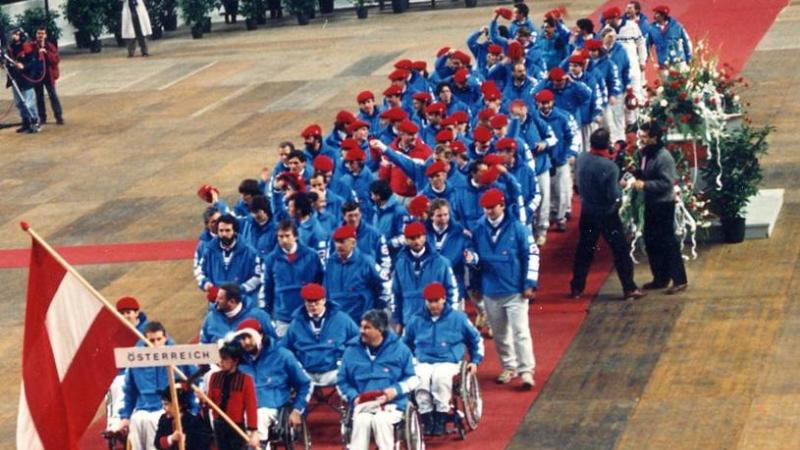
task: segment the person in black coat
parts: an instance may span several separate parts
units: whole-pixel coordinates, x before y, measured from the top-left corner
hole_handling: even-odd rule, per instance
[[[18,27],[11,31],[7,57],[3,62],[7,70],[8,78],[6,86],[12,88],[13,95],[22,120],[22,125],[16,132],[35,133],[39,131],[39,122],[35,98],[34,85],[42,80],[44,65],[40,59],[35,44],[27,41],[27,36],[23,29]]]
[[[158,450],[178,450],[180,440],[185,441],[185,450],[208,450],[212,448],[213,434],[206,421],[191,413],[190,408],[192,400],[192,395],[189,391],[179,388],[177,392],[181,418],[182,432],[176,431],[174,425],[174,409],[170,389],[166,387],[161,396],[165,413],[159,418],[154,445]]]
[[[640,129],[640,139],[644,145],[640,168],[635,173],[634,189],[645,192],[645,211],[644,238],[653,280],[642,287],[646,289],[662,289],[668,287],[671,280],[672,286],[667,290],[667,294],[675,294],[684,290],[689,286],[679,243],[676,238],[674,221],[676,200],[675,187],[677,175],[673,156],[663,147],[663,130],[657,124],[645,124]]]
[[[580,154],[576,163],[577,185],[581,200],[581,212],[579,224],[580,234],[575,256],[571,286],[571,298],[578,298],[582,295],[598,239],[601,234],[613,252],[615,266],[623,288],[625,299],[638,299],[646,295],[638,289],[633,276],[633,262],[629,253],[621,220],[618,212],[622,195],[619,183],[619,169],[613,160],[615,154],[609,150],[610,139],[608,130],[600,128],[592,133],[590,139],[591,151]]]

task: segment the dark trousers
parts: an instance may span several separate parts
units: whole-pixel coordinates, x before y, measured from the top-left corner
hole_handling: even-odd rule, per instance
[[[596,248],[597,240],[601,234],[611,248],[617,273],[621,282],[624,292],[630,292],[637,289],[633,276],[633,263],[629,253],[629,248],[624,233],[622,224],[618,214],[615,212],[607,215],[581,214],[579,224],[580,234],[575,256],[571,286],[574,291],[582,292],[584,290],[587,276]]]
[[[243,439],[227,422],[221,419],[214,419],[214,433],[217,446],[217,450],[246,450],[248,447],[248,442]],[[239,424],[240,428],[245,429],[244,424]]]
[[[138,41],[142,56],[143,55],[147,55],[148,51],[146,41],[142,31],[138,15],[135,10],[136,9],[131,9],[131,17],[134,30],[135,34],[135,39],[129,39],[127,47],[129,56],[133,56],[135,52],[136,42]]]
[[[670,280],[676,285],[687,283],[687,277],[682,256],[680,250],[680,246],[675,234],[674,218],[675,214],[675,204],[671,202],[660,202],[645,205],[644,239],[650,267],[654,280],[658,284],[668,284]]]
[[[45,98],[44,91],[46,90],[49,98],[51,107],[54,115],[57,120],[62,119],[62,109],[56,90],[55,85],[46,79],[41,83],[35,85],[35,89],[37,108],[41,124],[47,122],[47,114],[45,104]]]

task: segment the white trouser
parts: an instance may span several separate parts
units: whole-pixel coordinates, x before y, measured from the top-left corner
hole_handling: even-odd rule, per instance
[[[582,151],[588,152],[591,147],[590,141],[590,137],[596,125],[593,121],[583,125],[579,129],[579,130],[582,146]]]
[[[550,181],[551,184],[552,198],[550,210],[556,222],[564,222],[566,213],[569,209],[572,187],[572,179],[570,165],[568,163],[556,168],[555,175]]]
[[[124,380],[125,378],[124,373],[115,377],[109,389],[109,398],[107,410],[107,429],[116,430],[118,427],[120,419],[119,414],[124,402]]]
[[[311,379],[313,387],[321,387],[332,386],[336,384],[337,378],[337,374],[338,370],[335,369],[330,371],[321,373],[307,373]]]
[[[159,419],[164,412],[163,409],[157,411],[151,412],[140,410],[134,412],[130,418],[128,438],[132,450],[156,450],[154,443]]]
[[[261,442],[262,441],[269,441],[269,427],[278,422],[278,413],[280,412],[276,409],[263,407],[257,409],[257,427]]]
[[[612,144],[620,140],[625,140],[625,133],[624,96],[616,96],[616,104],[609,103],[603,110],[604,123],[610,134],[610,139]]]
[[[349,450],[368,450],[370,443],[370,436],[373,435],[379,450],[392,450],[394,447],[394,424],[400,421],[403,416],[403,412],[396,409],[396,405],[387,405],[384,409],[380,409],[374,412],[360,412],[354,416],[352,426],[352,431]]]
[[[632,86],[634,96],[636,97],[640,106],[644,104],[645,100],[643,85],[646,84],[644,75],[639,65],[637,64],[631,64],[630,66],[631,88]],[[638,120],[638,108],[631,110],[626,107],[625,110],[625,118],[627,124],[635,124]]]
[[[539,187],[541,194],[541,202],[537,211],[535,225],[537,237],[546,235],[548,229],[550,224],[549,220],[551,199],[550,188],[551,184],[549,171],[545,171],[537,176],[538,187]]]
[[[290,324],[289,322],[285,322],[278,320],[274,320],[273,322],[273,326],[278,337],[278,338],[282,338],[286,333],[288,330]]]
[[[418,409],[421,414],[433,412],[435,403],[435,411],[445,413],[450,412],[450,404],[452,393],[453,377],[459,373],[460,368],[460,364],[456,363],[418,363],[415,367],[415,371],[421,382],[420,386],[416,392],[425,391],[422,395],[416,395]],[[433,403],[431,403],[431,395],[433,398]]]
[[[528,313],[529,305],[528,300],[520,294],[515,294],[510,296],[500,297],[493,297],[485,296],[485,302],[488,318],[494,333],[494,339],[497,351],[504,369],[514,370],[518,373],[529,372],[533,373],[535,369],[535,360]]]

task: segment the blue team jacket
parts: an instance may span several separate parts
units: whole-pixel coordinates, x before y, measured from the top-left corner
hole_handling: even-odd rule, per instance
[[[214,307],[209,308],[200,331],[200,343],[215,343],[219,340],[224,338],[230,332],[235,332],[239,324],[248,319],[256,319],[260,324],[265,334],[273,338],[278,338],[272,325],[270,316],[263,310],[257,307],[243,303],[241,311],[233,317],[229,318],[223,313],[219,311]]]
[[[300,295],[300,291],[305,284],[312,283],[321,283],[323,275],[322,264],[317,253],[308,246],[298,243],[295,262],[289,262],[286,252],[276,246],[275,250],[267,256],[264,263],[263,286],[265,309],[276,320],[288,323],[292,320],[292,315],[297,308],[302,306],[304,302]]]
[[[387,283],[388,279],[382,277],[379,271],[379,267],[372,258],[355,248],[352,254],[346,262],[342,262],[338,254],[332,252],[327,261],[323,284],[326,290],[328,300],[333,301],[356,322],[360,322],[362,316],[365,311],[376,308],[380,309],[387,307],[388,301]]]
[[[306,371],[310,373],[322,373],[337,369],[340,363],[347,342],[359,336],[359,327],[347,314],[340,310],[334,302],[327,302],[320,333],[316,336],[311,328],[309,315],[304,307],[300,307],[294,312],[293,317],[286,334],[281,342],[288,349],[292,351]]]
[[[262,349],[255,359],[250,354],[246,354],[240,367],[241,371],[253,378],[256,390],[258,409],[263,407],[277,409],[289,402],[291,390],[296,393],[292,405],[294,409],[304,412],[311,394],[311,380],[293,354],[288,350],[270,339],[269,345]]]
[[[421,257],[421,269],[418,276],[414,271],[414,259],[409,248],[405,247],[398,255],[395,264],[392,287],[395,306],[393,313],[393,319],[396,323],[405,324],[417,313],[425,308],[422,294],[425,287],[432,282],[438,282],[443,284],[446,291],[448,304],[460,304],[460,298],[457,283],[448,260],[437,252],[431,243],[426,242],[425,251]]]
[[[405,328],[403,334],[403,341],[414,353],[418,361],[422,363],[458,363],[462,361],[468,347],[470,355],[470,362],[480,364],[484,357],[484,350],[483,341],[480,334],[464,312],[454,310],[446,304],[439,318],[434,321],[427,307],[414,316]]]
[[[493,231],[485,216],[479,220],[477,225],[473,230],[473,247],[479,258],[477,265],[481,275],[481,293],[490,296],[505,296],[522,293],[528,288],[536,288],[538,284],[539,252],[527,227],[507,213],[499,226],[496,242],[492,240]]]

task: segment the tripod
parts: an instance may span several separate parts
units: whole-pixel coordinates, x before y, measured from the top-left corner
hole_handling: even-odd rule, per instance
[[[8,55],[4,48],[0,48],[0,68],[6,72],[7,77],[11,84],[12,90],[14,94],[14,99],[15,103],[22,103],[27,113],[32,129],[38,131],[38,113],[32,111],[27,102],[25,102],[25,98],[13,74],[11,67],[17,62]],[[0,123],[0,128],[4,128],[3,127]]]

